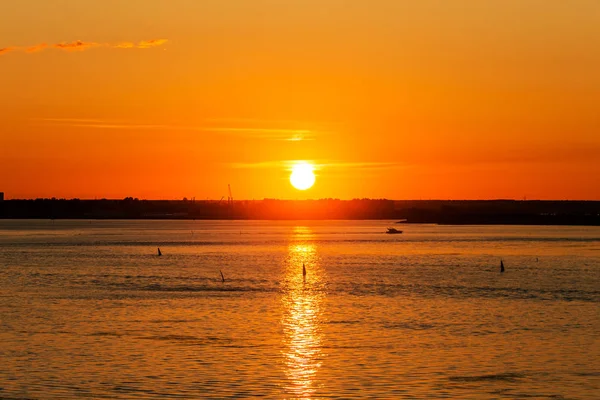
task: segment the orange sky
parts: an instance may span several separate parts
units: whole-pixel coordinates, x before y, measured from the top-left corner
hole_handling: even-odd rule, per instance
[[[0,12],[0,189],[9,198],[59,197],[100,198],[222,198],[230,182],[235,199],[301,198],[485,199],[489,198],[600,199],[600,6],[597,0],[402,1],[398,0],[127,0],[77,1],[18,0]],[[291,160],[314,161],[318,176],[314,187],[302,193],[290,186],[288,166]]]

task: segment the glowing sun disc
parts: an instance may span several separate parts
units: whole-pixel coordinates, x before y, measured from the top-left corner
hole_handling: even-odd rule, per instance
[[[315,181],[315,176],[313,170],[313,166],[307,163],[298,163],[293,166],[291,175],[290,176],[290,182],[296,189],[300,190],[304,190],[308,189],[314,185]]]

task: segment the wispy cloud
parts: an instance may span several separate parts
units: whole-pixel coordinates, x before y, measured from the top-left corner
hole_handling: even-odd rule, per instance
[[[125,49],[135,48],[144,49],[161,46],[169,41],[166,39],[154,39],[152,40],[147,40],[141,41],[137,43],[129,42],[122,42],[110,47]]]
[[[226,117],[222,117],[220,118],[209,118],[205,120],[208,122],[217,123],[236,124],[240,123],[249,124],[259,124],[266,125],[264,124],[275,125],[296,125],[307,122],[290,119],[270,119],[260,118]]]
[[[321,136],[332,132],[332,122],[316,122],[302,121],[290,119],[277,119],[228,117],[226,118],[210,118],[205,120],[206,123],[212,125],[204,128],[207,130],[223,132],[244,136],[276,140],[295,141],[299,141],[316,140],[317,136]],[[217,128],[220,126],[231,126],[233,127]]]
[[[167,43],[168,39],[153,39],[151,40],[144,40],[136,43],[132,42],[123,42],[115,44],[108,43],[88,42],[80,40],[69,42],[63,42],[51,44],[43,43],[30,46],[19,47],[15,46],[0,48],[0,55],[16,51],[28,53],[33,53],[48,49],[56,49],[66,51],[83,51],[88,49],[102,47],[120,49],[130,49],[134,48],[141,49],[146,49],[161,46]]]
[[[97,123],[101,123],[105,122],[104,120],[100,119],[78,118],[36,118],[37,121],[58,122],[56,123],[91,123],[89,124]]]
[[[103,46],[102,44],[94,42],[85,42],[80,40],[76,40],[78,41],[58,43],[51,46],[55,48],[67,51],[82,51],[90,48]],[[110,45],[105,45],[106,47],[110,47]]]
[[[116,48],[122,49],[126,49],[135,48],[136,46],[134,43],[130,42],[122,42],[115,45],[113,46]]]
[[[102,129],[136,130],[162,130],[160,129],[169,130],[188,130],[184,127],[175,127],[164,125],[154,125],[132,124],[121,124],[99,123],[88,124],[86,123],[73,123],[68,126],[83,128]]]
[[[290,169],[292,165],[298,162],[297,160],[280,160],[278,161],[271,161],[248,163],[233,163],[229,164],[231,167],[241,169],[262,169],[279,168]]]
[[[96,129],[107,129],[130,130],[152,130],[157,129],[180,130],[188,130],[191,128],[180,126],[145,124],[127,123],[111,121],[99,119],[77,118],[38,118],[37,121],[48,123],[48,125],[70,127],[74,127]]]
[[[330,161],[326,161],[319,165],[323,168],[347,168],[367,170],[382,169],[392,169],[406,167],[406,164],[395,162],[350,162]]]
[[[350,162],[327,160],[275,160],[271,161],[250,163],[234,163],[230,164],[233,168],[248,169],[262,169],[279,168],[287,170],[291,170],[293,166],[299,163],[308,163],[314,166],[315,170],[332,169],[343,169],[366,170],[377,170],[405,168],[408,165],[396,162]]]
[[[164,44],[169,40],[165,39],[151,39],[153,40],[142,41],[137,44],[137,48],[148,48],[160,46]]]
[[[183,131],[210,132],[220,134],[237,136],[243,138],[249,138],[267,140],[298,141],[315,140],[316,134],[313,130],[305,129],[269,128],[255,127],[236,127],[210,126],[196,126],[153,124],[144,124],[96,119],[64,118],[40,118],[36,120],[56,125],[82,128],[97,129],[143,130],[162,130]]]
[[[313,131],[305,129],[291,129],[269,128],[249,127],[245,128],[233,127],[202,127],[196,129],[208,132],[226,133],[262,139],[293,141],[311,140],[315,140],[315,134]]]
[[[32,53],[44,50],[44,49],[48,48],[48,45],[45,43],[41,43],[33,46],[30,46],[24,49],[24,51],[28,53]]]

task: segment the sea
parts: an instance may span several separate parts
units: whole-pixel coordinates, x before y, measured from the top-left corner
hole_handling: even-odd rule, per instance
[[[0,220],[0,399],[192,399],[261,398],[284,399],[600,399],[600,227],[540,226],[456,226],[397,224],[392,221],[220,221]],[[385,234],[387,226],[401,229],[403,234]]]

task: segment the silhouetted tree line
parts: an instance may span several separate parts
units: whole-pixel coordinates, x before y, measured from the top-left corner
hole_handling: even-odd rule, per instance
[[[236,201],[232,204],[217,201],[173,200],[140,200],[131,196],[121,200],[102,199],[98,200],[63,199],[7,200],[0,202],[0,218],[111,219],[257,219],[274,220],[297,219],[390,219],[405,220],[409,223],[469,224],[511,224],[600,225],[600,201],[525,201],[503,200],[479,201],[453,201],[431,200],[398,201],[382,199],[357,199],[349,200],[329,199],[296,201],[269,199],[254,201]]]

